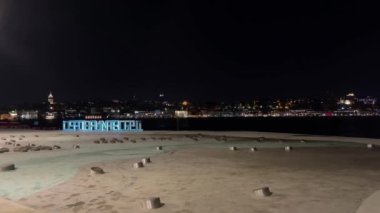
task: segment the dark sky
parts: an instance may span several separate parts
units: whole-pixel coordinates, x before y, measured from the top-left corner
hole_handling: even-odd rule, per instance
[[[316,96],[332,93],[340,95],[353,90],[360,94],[380,96],[379,72],[380,64],[380,31],[376,8],[349,1],[246,1],[204,1],[200,3],[180,1],[100,1],[0,0],[0,103],[41,102],[51,89],[58,100],[75,100],[92,98],[113,99],[128,99],[134,95],[144,98],[153,98],[163,91],[169,99],[212,100],[233,100],[272,97]]]

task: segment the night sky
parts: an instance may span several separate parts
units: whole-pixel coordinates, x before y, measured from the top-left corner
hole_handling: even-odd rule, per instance
[[[59,101],[97,99],[129,99],[134,95],[141,98],[153,98],[163,91],[168,99],[213,100],[247,100],[257,98],[340,95],[353,90],[361,95],[380,96],[380,30],[376,8],[349,1],[338,2],[330,1],[247,1],[204,1],[200,3],[180,1],[104,1],[0,0],[0,104],[44,101],[51,89]]]

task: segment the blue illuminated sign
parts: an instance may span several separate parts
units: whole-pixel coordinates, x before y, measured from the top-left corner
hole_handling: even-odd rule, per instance
[[[75,131],[94,132],[98,131],[103,132],[130,132],[143,131],[142,127],[141,126],[141,121],[137,120],[69,120],[67,121],[63,121],[62,127],[63,131]]]

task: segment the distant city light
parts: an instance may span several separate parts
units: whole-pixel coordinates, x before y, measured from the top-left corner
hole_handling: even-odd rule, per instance
[[[189,117],[189,115],[188,111],[182,110],[176,110],[175,113],[175,117],[180,118],[185,118]]]
[[[200,118],[223,117],[297,117],[352,116],[380,116],[380,106],[377,102],[377,98],[369,96],[365,96],[361,98],[357,98],[354,93],[347,93],[343,97],[334,99],[317,99],[304,98],[281,100],[283,99],[243,101],[235,103],[224,103],[226,102],[212,104],[208,103],[190,103],[187,99],[180,102],[161,99],[160,101],[154,100],[140,100],[126,101],[113,99],[107,102],[89,101],[74,103],[62,103],[54,102],[52,93],[50,93],[43,105],[32,108],[15,108],[11,112],[6,109],[0,112],[0,121],[22,122],[28,120],[36,120],[41,119],[50,120],[73,119],[91,120],[112,119],[120,120],[125,119],[164,118]],[[163,92],[158,95],[164,97]]]

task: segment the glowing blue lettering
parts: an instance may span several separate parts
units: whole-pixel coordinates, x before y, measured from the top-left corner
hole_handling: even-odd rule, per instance
[[[68,121],[63,121],[62,126],[63,131],[75,131],[92,132],[96,131],[107,132],[126,132],[124,131],[130,132],[143,131],[142,127],[141,126],[141,121],[137,120],[101,120],[97,121],[93,120],[87,121],[89,120],[70,120]]]

